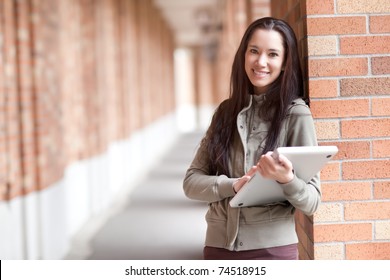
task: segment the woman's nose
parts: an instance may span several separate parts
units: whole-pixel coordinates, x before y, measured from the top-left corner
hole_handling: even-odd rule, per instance
[[[261,66],[266,66],[267,62],[267,57],[264,55],[259,55],[258,60],[257,58],[257,63]]]

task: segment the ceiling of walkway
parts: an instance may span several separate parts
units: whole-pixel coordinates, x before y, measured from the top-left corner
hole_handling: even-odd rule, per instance
[[[204,34],[209,34],[220,29],[221,16],[220,13],[224,0],[154,0],[155,4],[161,11],[164,17],[174,32],[177,46],[195,46],[204,44],[204,41],[209,39]]]

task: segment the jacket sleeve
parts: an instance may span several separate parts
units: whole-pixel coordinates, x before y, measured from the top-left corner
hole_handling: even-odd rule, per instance
[[[209,203],[222,200],[235,194],[233,188],[233,183],[236,179],[229,178],[225,175],[209,175],[209,163],[210,159],[205,148],[201,145],[198,149],[195,156],[186,173],[183,183],[184,194],[189,198],[196,200],[204,201]]]
[[[302,101],[292,106],[291,110],[286,123],[287,142],[285,146],[317,146],[318,144],[313,119],[309,108]],[[306,183],[295,175],[293,180],[286,184],[280,184],[288,201],[296,208],[300,210],[307,215],[312,215],[317,209],[321,201],[321,194],[320,179],[319,173],[311,179],[308,183]]]

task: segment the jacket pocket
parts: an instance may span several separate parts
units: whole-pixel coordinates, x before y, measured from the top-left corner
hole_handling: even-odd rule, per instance
[[[206,220],[208,221],[212,220],[223,221],[227,221],[227,212],[225,207],[224,206],[222,201],[217,201],[219,202],[214,202],[209,204],[209,208],[206,214]]]
[[[294,214],[294,207],[289,204],[285,203],[279,203],[281,204],[276,204],[257,207],[246,207],[241,209],[241,222],[247,224],[252,224],[272,221],[282,219],[286,219],[290,217]]]

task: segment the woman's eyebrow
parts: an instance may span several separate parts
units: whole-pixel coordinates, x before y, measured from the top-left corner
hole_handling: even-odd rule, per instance
[[[280,52],[282,51],[278,49],[274,49],[273,48],[269,49],[269,51],[276,52]]]
[[[279,49],[272,48],[268,49],[268,51],[277,52],[279,52],[280,54],[281,50]],[[248,47],[253,48],[260,49],[257,45],[248,45]]]

